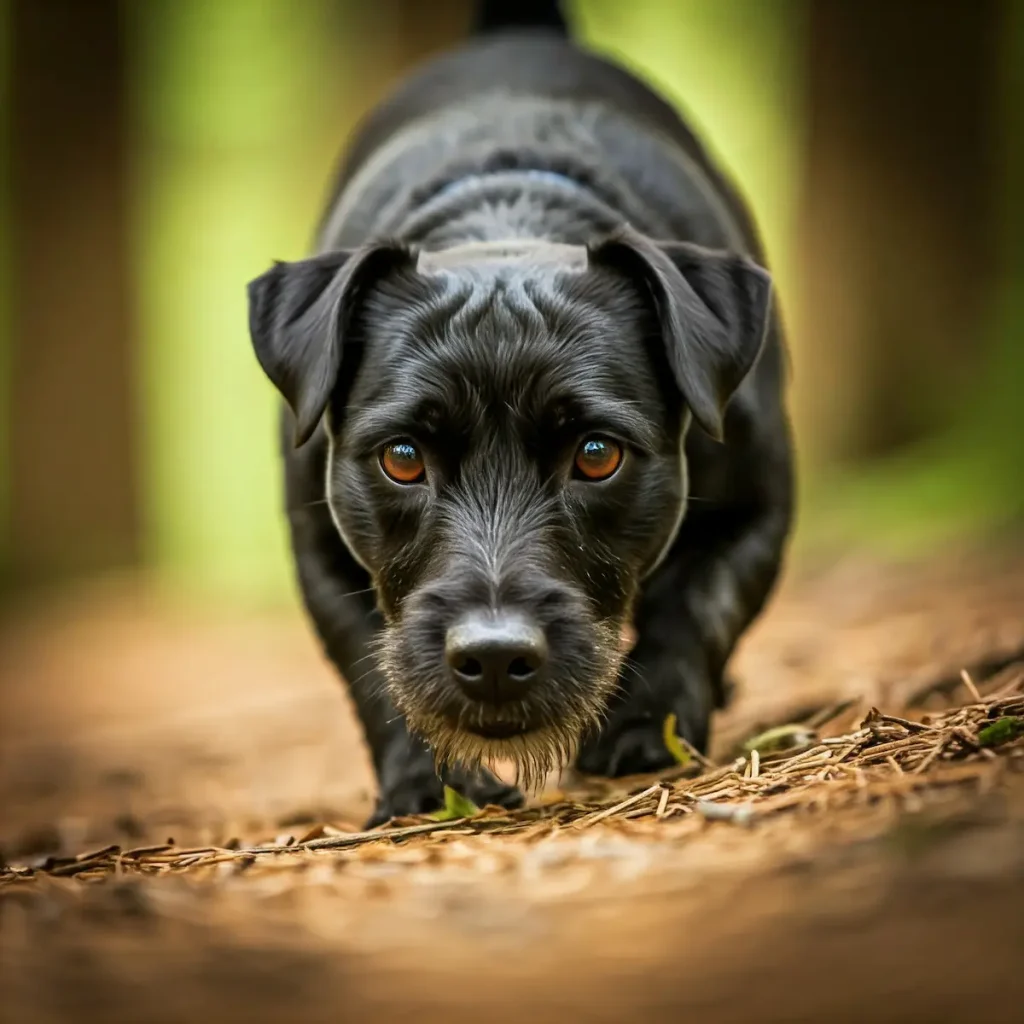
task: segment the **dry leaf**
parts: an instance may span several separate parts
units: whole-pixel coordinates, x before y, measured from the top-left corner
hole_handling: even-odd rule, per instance
[[[692,760],[690,753],[684,747],[677,733],[677,716],[673,712],[666,717],[663,727],[663,740],[666,747],[680,766],[687,766]]]

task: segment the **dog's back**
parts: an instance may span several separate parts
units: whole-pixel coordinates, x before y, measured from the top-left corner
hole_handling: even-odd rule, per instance
[[[578,47],[570,37],[557,0],[481,4],[475,33],[463,47],[434,59],[405,79],[385,102],[373,110],[350,141],[321,228],[322,245],[352,244],[378,227],[361,217],[340,236],[345,219],[337,211],[338,200],[361,175],[379,180],[379,154],[389,146],[396,157],[407,140],[405,158],[393,163],[394,179],[410,186],[409,202],[421,201],[424,193],[472,170],[466,151],[466,135],[477,150],[479,171],[543,163],[592,177],[613,168],[621,188],[647,193],[662,223],[636,224],[663,237],[687,237],[708,245],[737,248],[763,261],[763,246],[745,203],[674,108],[631,73]],[[446,166],[443,153],[458,153],[457,160]],[[378,167],[367,176],[364,167],[377,157]]]

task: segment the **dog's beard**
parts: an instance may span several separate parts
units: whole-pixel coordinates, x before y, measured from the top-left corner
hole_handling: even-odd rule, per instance
[[[620,624],[608,622],[590,628],[595,632],[591,662],[581,673],[548,680],[524,701],[489,708],[453,697],[450,685],[435,678],[421,680],[411,679],[387,628],[380,644],[380,658],[391,697],[412,732],[423,738],[430,747],[439,771],[446,768],[472,769],[501,762],[511,765],[517,786],[525,792],[539,792],[549,774],[572,763],[584,734],[599,727],[606,714],[608,701],[616,689],[623,655]],[[480,734],[499,725],[526,730],[507,736],[489,736]]]
[[[459,767],[469,769],[505,762],[513,767],[515,784],[525,792],[538,792],[551,772],[571,762],[577,750],[582,726],[578,730],[569,723],[547,726],[505,738],[484,737],[453,726],[444,718],[410,715],[406,717],[411,730],[425,739],[433,752],[438,769]]]

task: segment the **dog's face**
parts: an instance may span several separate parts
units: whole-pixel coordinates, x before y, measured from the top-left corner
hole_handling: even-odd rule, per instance
[[[371,575],[386,624],[380,652],[393,698],[412,728],[426,736],[441,761],[512,760],[528,787],[570,756],[582,733],[599,721],[619,674],[622,635],[641,581],[671,545],[687,502],[684,436],[691,415],[712,434],[720,432],[724,404],[757,359],[767,314],[766,274],[740,259],[680,245],[667,250],[626,231],[591,250],[582,264],[543,248],[511,259],[474,258],[472,249],[432,270],[398,249],[379,247],[275,267],[251,286],[251,326],[258,357],[296,414],[298,442],[306,440],[323,416],[330,441],[325,491],[332,514],[346,545]]]

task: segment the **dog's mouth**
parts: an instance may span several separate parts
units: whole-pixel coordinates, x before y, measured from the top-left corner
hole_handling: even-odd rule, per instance
[[[621,653],[620,622],[587,620],[585,607],[574,620],[566,614],[546,625],[550,656],[540,680],[517,696],[501,703],[474,699],[448,670],[443,649],[445,621],[438,624],[436,608],[426,603],[390,626],[380,650],[392,700],[412,733],[426,741],[440,766],[502,763],[514,767],[520,787],[529,791],[540,785],[551,771],[571,763],[583,736],[599,726],[617,686]]]
[[[496,721],[494,722],[480,723],[462,727],[468,732],[485,739],[501,740],[524,735],[530,731],[530,727],[521,723]]]
[[[514,768],[517,785],[527,791],[537,791],[550,772],[572,762],[582,731],[591,720],[571,715],[560,721],[534,726],[506,722],[468,723],[455,724],[446,717],[410,714],[406,719],[412,730],[423,737],[431,746],[438,764],[468,766],[506,764]]]

